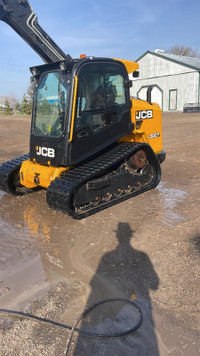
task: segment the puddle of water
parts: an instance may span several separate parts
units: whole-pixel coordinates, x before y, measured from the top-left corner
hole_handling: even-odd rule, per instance
[[[8,266],[9,266],[13,259],[14,257],[15,261],[17,261],[23,258],[23,256],[29,254],[27,255],[31,256],[35,255],[35,251],[33,250],[30,237],[26,234],[26,232],[19,229],[10,224],[6,223],[0,216],[0,252],[1,250],[0,257],[0,268],[2,264],[4,269]]]
[[[42,221],[42,223],[38,217],[38,211],[37,206],[27,206],[25,210],[24,211],[23,216],[25,227],[26,225],[27,232],[33,239],[36,238],[40,240],[41,242],[46,243],[44,242],[49,242],[50,238],[50,226],[46,223]]]
[[[72,260],[70,253],[71,249],[71,240],[66,238],[66,230],[63,225],[63,223],[59,225],[59,224],[55,217],[51,214],[51,219],[49,222],[47,214],[44,219],[39,217],[38,205],[33,206],[27,206],[25,210],[23,215],[24,221],[26,228],[27,233],[37,245],[39,250],[43,265],[45,271],[50,285],[64,278],[67,283],[68,279],[72,278],[73,265]]]
[[[162,222],[168,226],[172,227],[178,223],[186,221],[187,219],[180,214],[175,211],[175,209],[179,203],[183,202],[183,200],[187,198],[188,194],[188,193],[182,190],[167,188],[166,186],[167,182],[160,182],[156,189],[159,191],[160,195],[160,201],[162,202],[162,206],[161,210],[158,215],[157,219]]]
[[[24,210],[22,201],[16,199],[14,203],[10,204],[12,200],[9,196],[5,195],[5,201],[3,201],[4,197],[4,193],[0,191],[1,206],[0,219],[0,303],[2,307],[11,307],[15,308],[20,306],[24,307],[28,302],[28,304],[41,292],[48,289],[49,285],[43,265],[40,253],[38,241],[48,241],[49,238],[47,226],[43,225],[39,226],[30,219],[24,211],[24,222],[21,218],[21,205]]]
[[[77,287],[71,295],[71,305],[69,301],[65,312],[67,323],[80,311],[80,305],[88,303],[89,293],[93,293],[94,299],[101,298],[101,292],[105,295],[106,290],[118,293],[130,295],[135,289],[140,280],[145,282],[145,286],[150,278],[155,284],[156,275],[150,271],[149,259],[142,253],[135,251],[135,258],[127,258],[130,253],[130,247],[119,249],[119,253],[113,253],[111,259],[109,254],[99,270],[101,281],[98,276],[94,277],[94,270],[89,266],[88,258],[94,246],[94,253],[98,248],[96,244],[83,238],[88,234],[89,228],[85,227],[86,221],[80,222],[74,222],[58,214],[48,211],[43,200],[44,196],[39,194],[34,197],[15,200],[10,210],[9,198],[5,198],[5,208],[0,209],[0,229],[1,241],[0,258],[6,258],[10,267],[3,270],[0,274],[0,302],[3,307],[9,306],[13,308],[21,304],[23,309],[24,300],[29,302],[36,298],[36,293],[42,292],[58,281],[64,280],[71,290],[70,282],[77,281]],[[173,343],[165,342],[167,336],[161,332],[163,320],[155,327],[152,321],[154,316],[150,316],[146,300],[139,300],[144,316],[144,321],[139,331],[124,342],[119,340],[109,341],[107,347],[100,341],[99,346],[103,354],[110,354],[110,348],[113,347],[113,354],[125,354],[124,350],[125,346],[128,354],[145,354],[144,348],[146,344],[148,354],[155,356],[185,356],[190,353],[182,353],[178,343],[179,333],[174,336]],[[158,188],[159,196],[159,204],[161,208],[159,219],[164,223],[171,226],[186,219],[174,211],[178,204],[188,197],[185,191],[166,188],[166,183],[161,183]],[[110,322],[106,318],[109,313],[105,313],[105,320],[98,326],[101,330],[110,329]],[[120,323],[126,322],[124,312],[117,316]],[[146,281],[143,276],[145,265],[148,272],[148,277]],[[134,267],[138,274],[133,282]],[[117,265],[121,266],[121,278]],[[170,324],[166,321],[166,333]],[[6,260],[2,260],[2,265],[4,268]],[[141,264],[141,274],[137,265]],[[131,316],[128,309],[126,317]],[[92,345],[90,338],[88,348]],[[0,193],[0,199],[4,196]],[[133,266],[133,260],[137,264]]]
[[[26,227],[19,225],[9,223],[4,221],[5,220],[0,216],[0,301],[1,307],[8,308],[24,308],[25,304],[30,304],[39,293],[47,289],[49,285],[46,281],[46,275],[44,271],[41,258],[36,246],[34,245],[30,234],[27,234]]]
[[[41,260],[40,255],[35,256],[37,257],[24,258],[8,268],[0,273],[0,303],[2,308],[24,309],[25,305],[29,305],[33,301],[35,300],[40,293],[46,291],[49,286],[46,280],[46,276],[44,272],[43,267]]]
[[[0,201],[1,199],[5,194],[6,193],[0,190]]]

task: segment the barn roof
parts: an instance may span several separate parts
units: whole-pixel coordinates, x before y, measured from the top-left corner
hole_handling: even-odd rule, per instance
[[[173,54],[164,52],[156,52],[147,50],[143,55],[139,57],[136,61],[137,62],[146,55],[149,54],[151,54],[157,56],[166,60],[168,60],[184,66],[191,68],[195,70],[200,71],[200,58],[190,57],[178,55]]]

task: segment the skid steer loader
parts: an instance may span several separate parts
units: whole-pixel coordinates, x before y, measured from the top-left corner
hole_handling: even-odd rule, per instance
[[[23,194],[39,187],[45,188],[47,203],[53,209],[60,210],[76,219],[81,219],[108,207],[156,187],[160,180],[161,174],[160,164],[165,158],[165,152],[162,148],[162,135],[161,108],[156,104],[151,102],[151,94],[152,86],[148,89],[146,101],[130,97],[130,89],[132,82],[129,78],[129,74],[138,75],[138,63],[125,60],[107,58],[85,57],[78,59],[73,59],[70,55],[66,55],[39,25],[37,18],[28,0],[0,0],[0,19],[12,27],[33,49],[43,60],[46,64],[30,68],[34,85],[34,93],[30,139],[30,153],[16,158],[4,163],[0,167],[0,189],[15,195]]]

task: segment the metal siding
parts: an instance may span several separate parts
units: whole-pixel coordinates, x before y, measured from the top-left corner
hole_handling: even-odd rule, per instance
[[[173,89],[177,89],[177,111],[182,111],[184,103],[198,103],[199,97],[199,72],[192,69],[164,59],[155,56],[148,53],[147,55],[143,57],[139,60],[140,70],[140,75],[139,79],[134,79],[133,84],[133,88],[131,88],[131,95],[136,97],[138,92],[142,87],[147,86],[155,84],[162,89],[163,93],[163,111],[169,111],[169,91]],[[161,94],[157,93],[157,100],[160,105],[160,95]],[[152,98],[156,101],[156,94],[152,93]],[[144,89],[143,91],[143,97],[144,99]]]
[[[154,56],[155,54],[166,59],[168,59],[180,64],[184,65],[187,67],[193,68],[195,70],[200,70],[200,58],[191,57],[187,56],[176,55],[171,53],[169,53],[163,52],[165,53],[160,52],[153,52]]]
[[[185,66],[176,63],[168,60],[169,59],[164,59],[153,55],[149,53],[145,56],[146,57],[141,58],[138,63],[139,63],[140,78],[142,79],[160,76],[171,75],[190,72],[195,72],[195,70]]]

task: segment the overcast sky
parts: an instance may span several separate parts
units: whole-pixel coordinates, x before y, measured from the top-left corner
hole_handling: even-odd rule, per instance
[[[62,49],[73,57],[78,57],[83,53],[90,55],[135,60],[147,50],[168,49],[172,46],[177,45],[189,46],[200,51],[199,27],[200,0],[95,0],[29,0],[38,17],[38,22]],[[5,23],[0,20],[0,47],[1,51],[0,60],[0,96],[16,96],[19,101],[25,92],[29,83],[29,67],[43,63],[39,56]]]

